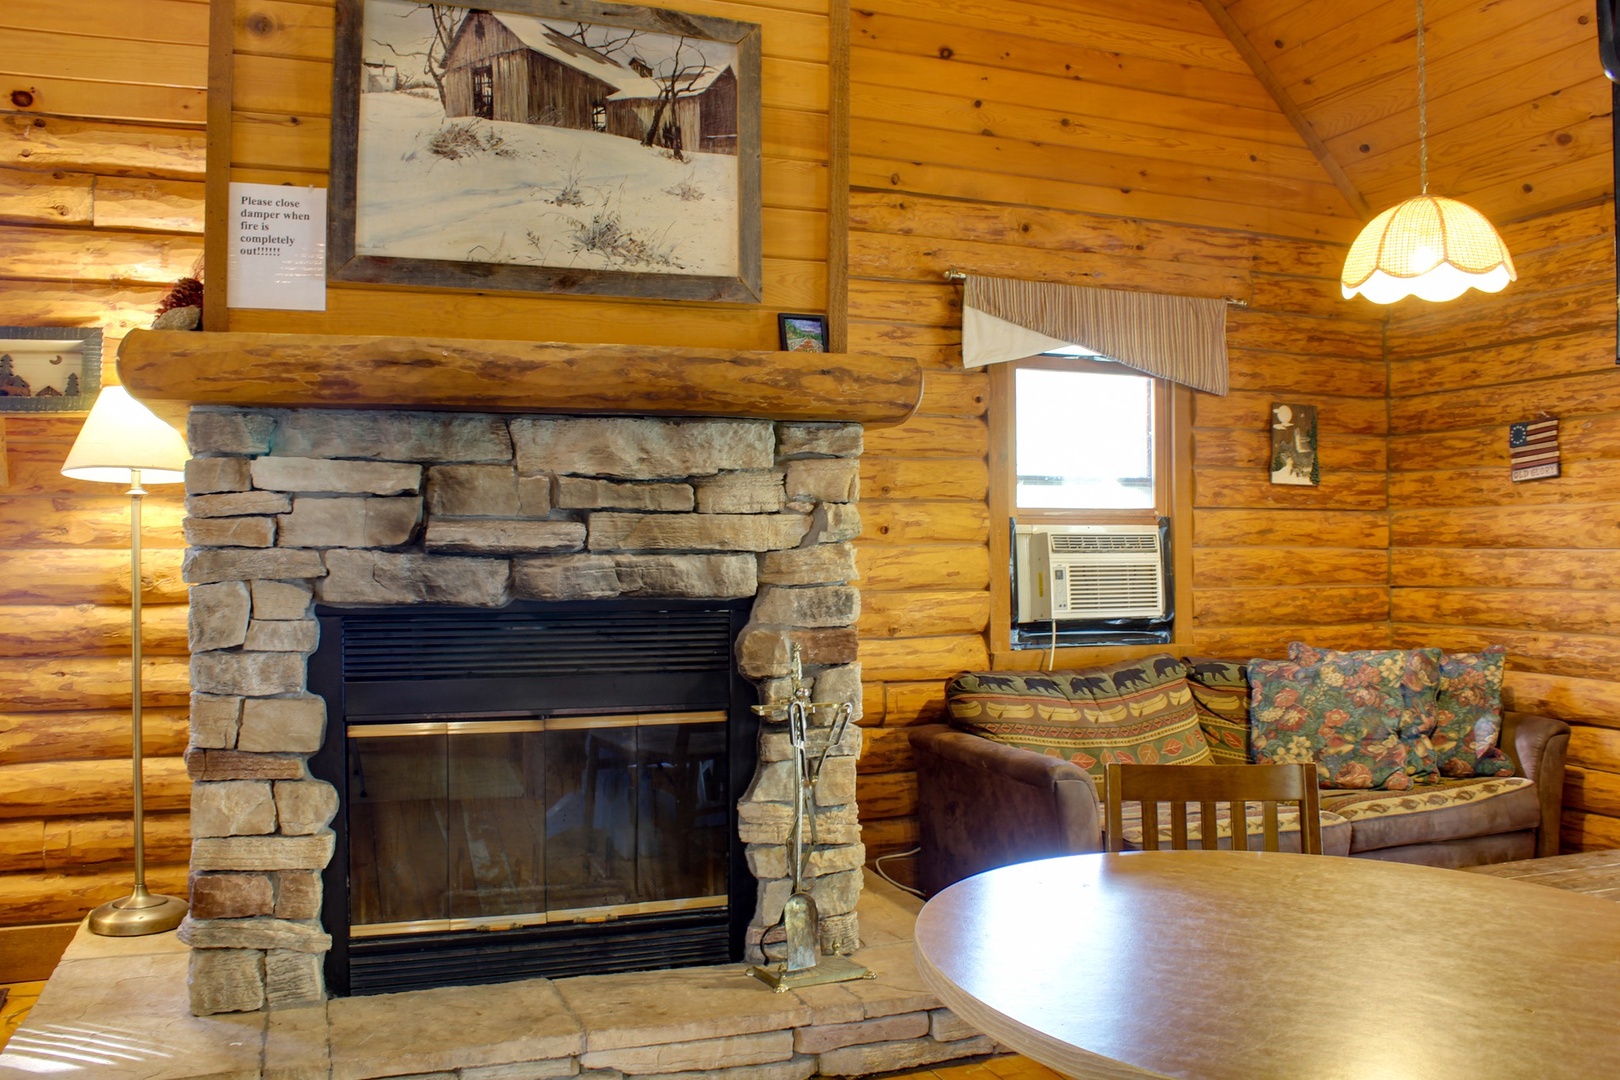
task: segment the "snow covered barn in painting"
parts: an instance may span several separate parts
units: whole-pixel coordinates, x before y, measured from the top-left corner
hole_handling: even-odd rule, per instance
[[[679,132],[679,145],[683,150],[737,155],[738,131],[737,78],[730,66],[693,68],[670,76],[636,79],[609,98],[607,106],[607,131],[639,139],[657,114],[660,96],[667,96],[673,80],[674,93],[673,122]],[[660,124],[671,123],[667,105]]]
[[[606,131],[606,102],[622,86],[640,81],[642,77],[624,65],[568,37],[535,17],[474,10],[459,26],[448,50],[444,73],[446,114],[451,117],[467,116],[586,130]]]

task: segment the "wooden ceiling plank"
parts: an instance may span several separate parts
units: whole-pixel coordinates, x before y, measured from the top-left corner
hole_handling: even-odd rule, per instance
[[[1584,42],[1519,67],[1497,71],[1451,93],[1430,97],[1428,104],[1430,136],[1435,137],[1462,128],[1484,116],[1502,115],[1538,102],[1568,123],[1582,117],[1570,113],[1588,107],[1594,89],[1605,97],[1601,111],[1608,111],[1607,83],[1592,61],[1591,43]],[[1369,155],[1383,154],[1402,146],[1415,146],[1419,139],[1414,108],[1391,113],[1324,140],[1336,157],[1350,165]]]
[[[1256,83],[1245,65],[1240,72],[1198,65],[1196,57],[1172,61],[1095,48],[1080,48],[1071,44],[1017,34],[949,25],[861,10],[852,12],[852,38],[856,46],[891,55],[947,60],[987,68],[1192,97],[1251,108],[1270,107],[1270,99]]]
[[[1152,19],[1157,0],[1135,0],[1124,17],[1116,0],[1073,0],[1061,6],[1011,0],[861,0],[860,9],[944,24],[962,29],[1009,33],[1089,48],[1234,71],[1243,71],[1243,63],[1219,33],[1197,29],[1205,24],[1191,16],[1199,0],[1177,0],[1174,9],[1157,8],[1160,17]]]
[[[1245,36],[1269,59],[1348,22],[1363,18],[1365,13],[1354,4],[1324,5],[1314,0],[1236,0],[1225,5],[1235,21],[1244,30]]]
[[[953,61],[895,55],[857,48],[852,55],[852,81],[863,86],[888,86],[898,93],[919,95],[920,104],[904,113],[885,117],[914,123],[913,116],[925,116],[931,107],[922,99],[936,94],[998,101],[1025,106],[1032,102],[1073,110],[1082,115],[1144,122],[1147,126],[1193,133],[1217,132],[1225,139],[1253,140],[1264,144],[1298,148],[1297,137],[1286,120],[1272,107],[1248,109],[1223,106],[1196,98],[1176,98],[1162,93],[987,69],[966,69]]]
[[[1444,101],[1453,94],[1471,94],[1481,72],[1500,73],[1534,65],[1544,71],[1567,62],[1569,73],[1591,74],[1598,70],[1595,45],[1589,32],[1571,33],[1566,26],[1553,39],[1543,39],[1533,47],[1522,42],[1445,57],[1429,66],[1431,101]],[[1329,140],[1365,124],[1405,112],[1410,116],[1410,130],[1416,132],[1415,80],[1409,75],[1397,75],[1358,86],[1306,107],[1323,136]],[[1478,112],[1488,112],[1493,106],[1482,102]],[[1450,111],[1456,106],[1447,102],[1442,107]]]
[[[1372,216],[1368,203],[1316,133],[1307,117],[1293,101],[1272,73],[1263,58],[1218,0],[1203,0],[1203,4],[1216,24],[1228,37],[1237,51],[1246,61],[1333,182],[1350,207],[1364,219]]]
[[[1529,57],[1544,55],[1579,40],[1593,43],[1592,6],[1587,0],[1561,0],[1550,10],[1540,10],[1532,3],[1505,4],[1492,7],[1483,15],[1472,7],[1455,18],[1428,18],[1428,85],[1438,93],[1471,83],[1480,73],[1518,66]],[[1347,44],[1333,54],[1313,53],[1311,67],[1282,78],[1291,96],[1311,115],[1339,94],[1357,94],[1383,79],[1405,80],[1415,103],[1416,72],[1415,19],[1409,19],[1405,32],[1380,45]],[[1338,132],[1323,126],[1325,138]],[[1343,62],[1331,62],[1338,56],[1347,57]]]
[[[1607,80],[1600,75],[1563,94],[1549,95],[1512,109],[1491,113],[1437,136],[1431,127],[1429,152],[1431,187],[1438,194],[1465,195],[1461,185],[1478,185],[1500,169],[1541,169],[1596,152],[1593,147],[1606,148],[1612,141],[1612,121],[1607,108],[1612,93]],[[1418,149],[1414,142],[1391,151],[1350,161],[1346,168],[1376,205],[1381,190],[1397,184],[1402,172],[1415,179],[1419,175]]]
[[[1546,134],[1519,143],[1502,145],[1496,152],[1462,163],[1430,161],[1430,192],[1464,199],[1474,205],[1477,193],[1492,190],[1517,188],[1528,197],[1543,188],[1544,179],[1562,176],[1566,168],[1610,156],[1611,122],[1606,116],[1565,131],[1573,137],[1567,145],[1554,145]],[[1386,206],[1418,192],[1417,175],[1413,173],[1404,184],[1397,179],[1368,190],[1368,196],[1377,206]],[[1568,193],[1578,202],[1600,192],[1579,186]],[[1567,205],[1570,200],[1566,197],[1558,205]]]
[[[1606,151],[1561,164],[1530,176],[1517,176],[1512,179],[1470,189],[1467,193],[1467,201],[1497,225],[1527,219],[1580,205],[1595,199],[1612,197],[1614,180],[1612,155]]]
[[[1143,110],[1127,113],[1086,104],[1084,90],[1076,92],[1072,106],[1053,93],[1029,96],[1003,91],[992,99],[987,83],[972,86],[986,95],[971,99],[943,90],[873,85],[858,77],[852,82],[862,88],[851,104],[852,116],[879,121],[903,120],[913,126],[1044,143],[1058,146],[1162,159],[1183,164],[1194,161],[1221,168],[1321,183],[1320,167],[1305,147],[1256,141],[1244,133],[1233,133],[1195,119],[1178,120],[1170,109],[1146,117]],[[1022,103],[1031,101],[1043,102],[1044,108]]]
[[[853,145],[863,154],[883,156],[895,160],[949,166],[958,162],[993,160],[1002,176],[1085,181],[1123,188],[1219,200],[1236,204],[1268,204],[1326,216],[1354,217],[1336,190],[1327,183],[1313,184],[1252,172],[1213,168],[1195,161],[1170,161],[1068,148],[1046,143],[921,128],[895,122],[856,117],[852,125]]]

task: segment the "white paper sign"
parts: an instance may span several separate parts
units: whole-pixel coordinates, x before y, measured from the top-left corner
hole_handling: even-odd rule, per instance
[[[227,306],[234,308],[325,311],[325,285],[326,189],[232,182],[229,186],[230,249],[228,271]]]

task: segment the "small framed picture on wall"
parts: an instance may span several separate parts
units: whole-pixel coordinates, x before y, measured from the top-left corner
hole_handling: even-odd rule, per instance
[[[1320,484],[1320,466],[1318,454],[1317,407],[1312,405],[1273,403],[1271,411],[1271,436],[1272,456],[1270,466],[1271,484],[1315,486]]]
[[[0,327],[0,412],[80,411],[89,409],[100,388],[103,332],[98,328],[32,327]]]
[[[781,313],[778,317],[779,325],[779,346],[782,351],[827,352],[827,321],[825,316]]]

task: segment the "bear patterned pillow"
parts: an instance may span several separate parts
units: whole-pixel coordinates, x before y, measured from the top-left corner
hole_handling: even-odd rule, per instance
[[[1210,658],[1188,657],[1183,659],[1188,668],[1188,683],[1193,695],[1203,733],[1209,745],[1213,762],[1217,764],[1249,764],[1249,707],[1250,689],[1244,666],[1240,663]]]
[[[1048,672],[963,672],[945,684],[949,719],[956,728],[1007,745],[1062,758],[1087,769],[1100,784],[1106,763],[1200,764],[1209,761],[1209,749],[1198,722],[1182,663],[1167,655],[1094,668]]]
[[[1431,738],[1437,757],[1439,775],[1448,778],[1509,775],[1515,770],[1511,759],[1497,746],[1502,727],[1501,692],[1505,662],[1505,647],[1491,646],[1476,653],[1441,655],[1436,703],[1437,724]],[[1327,655],[1347,655],[1297,642],[1291,642],[1288,648],[1290,659],[1312,664]]]
[[[1330,788],[1404,790],[1437,778],[1437,760],[1430,737],[1435,724],[1435,692],[1438,681],[1438,650],[1414,650],[1361,658],[1342,653],[1314,664],[1255,659],[1247,665],[1251,686],[1251,753],[1256,764],[1316,762],[1321,786]]]

